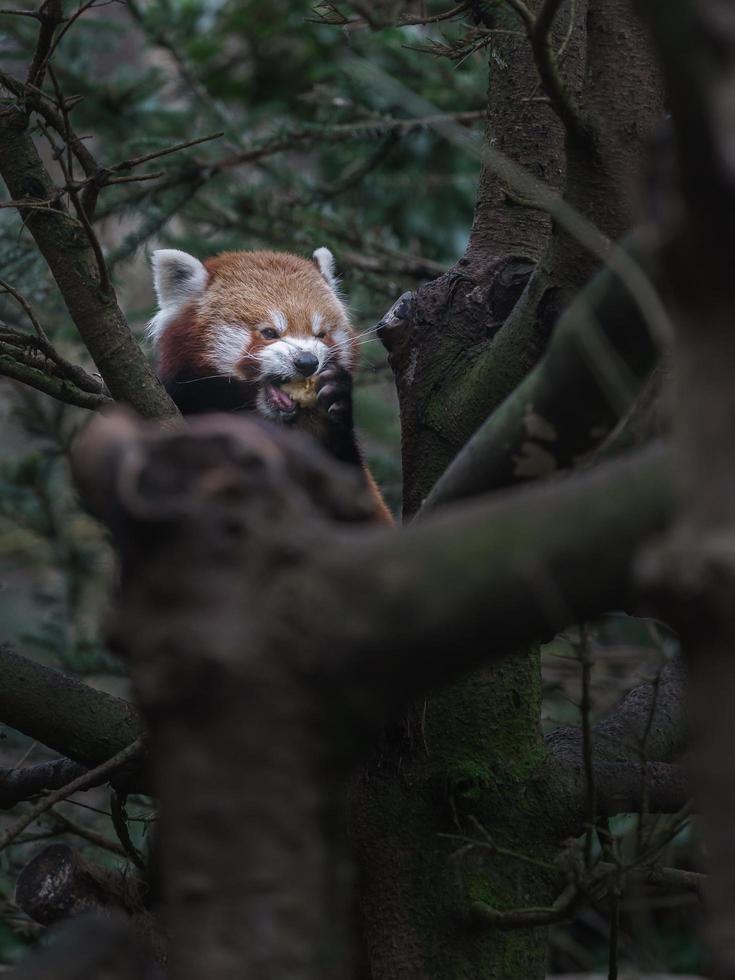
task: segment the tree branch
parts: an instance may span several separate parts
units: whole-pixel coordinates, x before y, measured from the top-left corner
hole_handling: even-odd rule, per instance
[[[109,777],[132,762],[136,762],[143,754],[145,743],[143,736],[139,736],[125,748],[98,766],[82,773],[72,780],[44,797],[0,835],[0,852],[21,834],[31,823],[58,803],[69,798],[73,794],[102,784],[108,781]]]
[[[686,675],[683,663],[677,660],[666,665],[657,679],[634,688],[616,708],[592,729],[592,756],[597,812],[608,816],[623,812],[640,812],[642,808],[658,812],[676,812],[692,797],[692,788],[689,776],[682,767],[667,764],[683,750],[686,733]],[[563,833],[576,835],[590,818],[587,802],[583,731],[575,726],[567,726],[549,733],[544,741],[551,754],[551,767],[547,776],[553,784],[563,783]]]
[[[0,646],[0,721],[18,730],[85,767],[95,766],[117,753],[139,735],[143,727],[135,707],[128,702],[92,688],[69,676],[36,663],[11,652],[7,647]]]
[[[57,759],[23,768],[0,768],[0,809],[10,809],[18,803],[32,798],[47,790],[54,790],[66,785],[86,772],[86,768],[67,759]]]
[[[539,364],[482,425],[455,458],[427,497],[422,510],[429,511],[442,504],[538,477],[547,476],[572,466],[609,434],[638,395],[641,386],[654,366],[658,349],[643,310],[615,272],[606,266],[581,292],[557,324],[550,346]],[[504,333],[500,330],[486,359],[480,358],[466,379],[467,390],[496,390],[492,376],[511,355],[511,349],[501,350]],[[626,247],[649,275],[657,271],[651,248],[644,236],[629,239]],[[509,346],[515,340],[509,333]]]
[[[308,463],[322,474],[307,476],[294,466],[305,466],[301,442],[290,434],[234,417],[196,420],[182,433],[161,433],[118,418],[98,419],[87,431],[77,457],[77,482],[91,504],[125,541],[129,569],[137,569],[135,591],[144,607],[147,633],[155,621],[167,633],[172,609],[149,603],[140,569],[167,582],[167,595],[192,596],[194,568],[200,578],[203,560],[185,549],[201,547],[217,509],[230,504],[216,497],[223,478],[248,488],[249,498],[283,499],[280,525],[271,517],[260,531],[257,507],[236,511],[242,536],[254,535],[259,545],[235,549],[230,558],[253,575],[258,561],[277,563],[267,596],[259,593],[259,616],[289,633],[299,650],[315,644],[309,655],[343,690],[345,705],[373,690],[383,707],[388,697],[397,707],[404,699],[529,642],[548,637],[566,625],[623,605],[630,595],[632,557],[642,541],[666,526],[672,502],[669,454],[657,447],[576,477],[477,502],[398,533],[350,534],[336,526],[325,536],[322,515],[307,535],[303,505],[286,502],[297,489],[251,468],[252,459],[282,461],[278,465],[313,487],[331,488],[328,499],[338,514],[368,515],[367,506],[327,459],[316,457]],[[214,567],[207,572],[218,583],[197,616],[233,622],[233,635],[243,635],[248,608],[230,594],[236,583],[241,596],[242,581],[228,564],[226,577]],[[296,535],[302,560],[285,563],[266,557]],[[373,638],[375,620],[381,620],[391,641],[376,649]],[[296,604],[283,598],[303,593],[305,580],[318,595]],[[165,520],[167,545],[162,549],[150,529]],[[602,552],[607,559],[591,577],[588,564]],[[300,514],[298,534],[288,521],[295,506]],[[185,617],[196,616],[196,606],[188,598]],[[492,649],[477,641],[477,634],[492,637]],[[318,631],[310,615],[317,606],[320,610]],[[313,502],[314,514],[327,505]]]
[[[526,23],[529,37],[538,71],[544,90],[548,96],[552,107],[562,122],[569,136],[574,139],[591,145],[593,133],[591,121],[584,116],[562,80],[555,52],[552,46],[551,28],[562,0],[545,0],[536,17]]]
[[[173,418],[178,412],[147,363],[118,305],[112,287],[103,290],[95,253],[82,226],[57,204],[56,208],[33,208],[21,210],[25,223],[50,267],[69,311],[91,356],[114,398],[128,403],[143,416],[154,418]],[[58,194],[39,156],[28,130],[28,118],[18,107],[6,105],[0,112],[0,171],[12,197],[20,199],[54,200]]]
[[[45,370],[46,360],[38,355],[23,354],[11,345],[0,341],[0,375],[13,379],[51,396],[64,403],[87,409],[95,410],[114,402],[110,397],[101,393],[96,394],[83,390],[66,378],[53,376]]]

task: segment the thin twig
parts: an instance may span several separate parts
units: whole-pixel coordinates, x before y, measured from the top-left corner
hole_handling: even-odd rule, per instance
[[[589,637],[586,625],[580,624],[580,638],[577,649],[582,675],[582,695],[580,708],[582,717],[583,752],[584,759],[587,823],[585,838],[585,866],[588,870],[592,865],[592,853],[596,812],[596,796],[591,719],[591,670],[592,664],[589,645]]]
[[[17,357],[29,367],[43,371],[43,366],[30,351],[36,351],[59,368],[62,378],[52,380],[69,381],[83,392],[102,397],[105,402],[110,400],[108,391],[100,378],[92,376],[80,366],[66,360],[47,339],[31,336],[7,326],[0,320],[0,341],[4,347],[4,353],[13,357]],[[7,344],[19,350],[8,351]]]
[[[110,801],[113,826],[127,857],[142,871],[147,871],[146,863],[138,850],[133,843],[127,826],[128,820],[123,797],[119,796],[113,789]]]
[[[119,842],[105,836],[92,829],[74,821],[70,818],[56,809],[52,809],[51,816],[58,825],[61,832],[73,834],[100,848],[108,851],[124,858],[128,857],[126,850]]]
[[[107,169],[112,173],[116,173],[122,170],[129,169],[158,158],[183,150],[187,148],[220,138],[224,136],[224,132],[220,131],[212,134],[180,143],[136,157],[130,158]]]
[[[73,135],[69,119],[69,113],[54,71],[49,67],[49,72],[62,116],[64,130],[63,135],[68,156],[67,165],[63,161],[63,149],[57,149],[57,159],[64,175],[67,192],[78,219],[82,225],[95,256],[99,277],[100,290],[104,293],[109,293],[111,289],[111,283],[108,269],[100,242],[92,226],[90,219],[77,191],[74,187],[73,159],[72,155],[71,142]],[[46,130],[50,144],[54,147],[54,142]]]
[[[267,139],[259,146],[254,146],[212,165],[211,172],[218,172],[246,163],[251,163],[264,157],[293,149],[306,142],[324,142],[337,143],[360,139],[369,139],[383,134],[396,133],[400,135],[450,122],[463,124],[486,118],[486,109],[447,113],[438,113],[423,117],[404,119],[383,118],[327,127],[317,127],[294,131],[285,136],[277,136]]]
[[[21,293],[10,284],[4,280],[0,278],[0,289],[4,292],[10,294],[23,309],[31,323],[39,339],[45,344],[49,344],[48,337],[37,319],[29,302]]]
[[[613,881],[610,891],[610,917],[609,936],[608,959],[608,980],[618,980],[618,952],[620,917],[620,894],[618,882]]]

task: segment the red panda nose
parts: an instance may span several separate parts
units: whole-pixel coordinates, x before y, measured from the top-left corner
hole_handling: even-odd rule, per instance
[[[305,377],[311,376],[317,369],[319,362],[316,356],[307,352],[303,352],[296,355],[293,362],[296,369],[299,373]]]

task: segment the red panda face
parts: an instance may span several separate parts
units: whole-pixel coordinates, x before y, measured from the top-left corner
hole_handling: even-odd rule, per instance
[[[163,250],[153,253],[154,284],[160,308],[150,324],[150,332],[156,343],[161,379],[167,383],[180,377],[187,386],[219,377],[254,388],[253,406],[265,417],[280,418],[293,414],[297,406],[279,385],[315,375],[334,363],[350,371],[354,370],[356,346],[347,311],[338,294],[333,257],[326,248],[316,249],[312,262],[289,253],[264,252],[229,252],[203,262],[179,250]]]

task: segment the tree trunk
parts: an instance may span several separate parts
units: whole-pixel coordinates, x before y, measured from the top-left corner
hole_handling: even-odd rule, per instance
[[[519,928],[507,931],[473,923],[469,906],[478,898],[497,910],[549,906],[562,889],[552,873],[513,857],[502,857],[480,843],[464,849],[467,837],[478,843],[486,832],[495,844],[542,862],[553,859],[567,833],[558,786],[546,778],[546,754],[540,734],[540,667],[537,649],[506,660],[418,703],[386,739],[353,787],[350,815],[361,871],[367,952],[372,980],[474,978],[540,980],[545,976],[547,956],[546,928]],[[508,395],[540,357],[559,310],[592,273],[597,262],[557,229],[547,247],[548,217],[519,205],[487,168],[481,179],[473,231],[466,254],[454,269],[397,305],[384,321],[382,333],[396,377],[403,433],[404,514],[413,515],[447,465],[483,419]],[[557,187],[565,170],[567,195],[615,238],[631,224],[634,173],[661,107],[658,77],[643,34],[625,3],[591,3],[579,5],[577,32],[564,69],[571,96],[579,98],[596,134],[593,147],[567,136],[565,169],[562,128],[546,105],[533,120],[518,102],[519,93],[534,93],[534,62],[515,40],[506,46],[513,60],[506,76],[491,64],[489,135],[509,155]],[[626,47],[626,70],[621,72],[619,46]],[[543,568],[528,571],[543,580]],[[613,51],[600,54],[614,38]],[[528,125],[513,125],[514,114]]]

